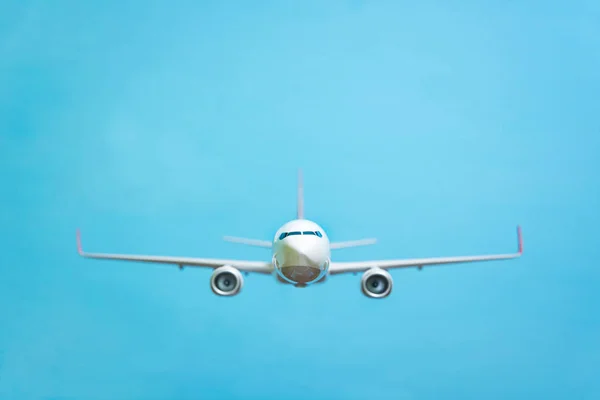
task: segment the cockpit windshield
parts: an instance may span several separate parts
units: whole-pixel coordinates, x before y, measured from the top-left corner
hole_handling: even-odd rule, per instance
[[[293,231],[291,232],[284,232],[280,234],[279,239],[280,240],[282,240],[289,236],[300,235],[313,235],[322,238],[322,233],[318,231],[301,231],[303,232],[297,231]]]

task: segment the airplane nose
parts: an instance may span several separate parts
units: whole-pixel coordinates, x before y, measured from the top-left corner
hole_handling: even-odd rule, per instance
[[[288,237],[281,244],[280,251],[275,255],[276,259],[276,266],[278,274],[288,281],[295,284],[307,284],[315,281],[327,270],[327,256],[322,254],[318,245],[307,238],[302,238]]]
[[[307,240],[296,240],[296,238],[290,238],[294,240],[287,240],[284,244],[284,250],[286,257],[286,264],[306,265],[315,266],[319,266],[321,258],[316,250],[314,245]]]

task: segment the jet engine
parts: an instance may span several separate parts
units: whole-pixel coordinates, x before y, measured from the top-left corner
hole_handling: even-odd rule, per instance
[[[386,271],[380,268],[372,268],[365,272],[361,280],[361,288],[364,295],[373,298],[382,298],[386,297],[392,292],[393,280],[390,274]]]
[[[238,294],[241,290],[243,286],[243,277],[239,270],[230,266],[223,266],[214,270],[210,280],[210,286],[212,291],[219,296],[232,296]]]

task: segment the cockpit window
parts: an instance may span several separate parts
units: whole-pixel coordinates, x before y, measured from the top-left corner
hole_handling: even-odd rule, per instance
[[[320,238],[322,238],[322,233],[318,231],[301,231],[303,232],[297,231],[294,231],[290,232],[282,232],[279,237],[279,241],[284,239],[288,236],[299,235],[315,235]]]

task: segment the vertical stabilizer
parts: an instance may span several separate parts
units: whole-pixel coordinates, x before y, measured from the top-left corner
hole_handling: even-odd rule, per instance
[[[302,171],[300,168],[298,171],[297,194],[297,219],[304,219],[304,197],[303,180],[303,176]]]

